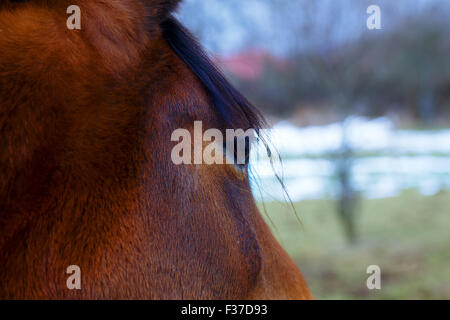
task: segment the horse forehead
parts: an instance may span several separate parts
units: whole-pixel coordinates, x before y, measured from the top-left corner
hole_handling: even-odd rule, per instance
[[[166,17],[173,11],[174,11],[182,0],[141,0],[142,3],[149,9],[150,9],[150,14],[159,16]]]

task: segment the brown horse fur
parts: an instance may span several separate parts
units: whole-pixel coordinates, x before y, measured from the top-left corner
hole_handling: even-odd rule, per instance
[[[299,271],[273,237],[257,209],[251,194],[247,172],[243,176],[235,166],[176,166],[171,161],[171,133],[177,128],[191,128],[194,120],[202,120],[205,126],[222,128],[224,122],[211,105],[211,97],[202,82],[179,56],[164,37],[161,25],[167,20],[179,1],[149,0],[75,0],[81,11],[82,30],[67,30],[65,9],[75,1],[53,0],[32,0],[24,4],[0,0],[0,299],[306,299],[312,298]],[[68,290],[66,268],[71,265],[81,266],[82,290]],[[229,125],[252,125],[235,118]],[[251,119],[253,110],[244,110]]]

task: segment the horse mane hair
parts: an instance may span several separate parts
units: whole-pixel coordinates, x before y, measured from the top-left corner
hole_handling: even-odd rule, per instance
[[[265,119],[259,111],[236,89],[230,83],[219,69],[212,61],[195,38],[175,17],[171,16],[161,24],[163,36],[173,50],[188,66],[202,83],[211,99],[214,106],[224,124],[228,128],[236,128],[237,125],[242,125],[241,129],[254,129],[259,136],[261,129],[267,126]]]
[[[260,130],[268,127],[266,120],[259,110],[255,107],[228,81],[220,70],[212,61],[194,36],[174,17],[172,15],[161,24],[163,36],[175,53],[182,59],[198,78],[204,86],[213,103],[216,110],[227,128],[235,128],[240,125],[244,125],[239,129],[251,129],[255,130],[259,140],[263,145],[266,151],[272,167],[275,177],[280,184],[285,195],[289,203],[291,204],[297,218],[297,214],[284,182],[282,174],[279,174],[275,168],[275,161],[282,163],[281,157],[266,135]],[[244,120],[244,123],[235,121],[237,119]],[[252,173],[255,179],[255,174]]]

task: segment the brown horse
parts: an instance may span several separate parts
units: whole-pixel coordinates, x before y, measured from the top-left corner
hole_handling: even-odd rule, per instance
[[[311,295],[298,269],[276,241],[258,211],[250,190],[247,166],[221,165],[175,165],[171,160],[171,133],[177,128],[192,129],[195,120],[201,120],[208,128],[261,128],[262,119],[257,112],[220,74],[190,35],[171,15],[179,0],[135,0],[75,1],[81,10],[81,30],[70,30],[66,27],[67,9],[73,1],[57,0],[7,1],[0,0],[0,298],[7,299],[309,299]],[[71,265],[78,265],[81,271],[81,290],[68,290],[66,269]]]

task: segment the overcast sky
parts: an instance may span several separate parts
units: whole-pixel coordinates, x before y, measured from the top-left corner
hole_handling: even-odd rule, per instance
[[[180,8],[178,16],[201,40],[210,52],[217,54],[227,54],[253,47],[263,48],[278,54],[286,53],[294,44],[298,48],[322,45],[324,36],[335,41],[339,41],[358,36],[367,31],[366,24],[367,15],[366,8],[373,3],[379,5],[382,11],[382,22],[383,30],[388,30],[403,17],[419,14],[430,7],[438,7],[441,14],[445,14],[450,17],[450,0],[205,0],[185,0]],[[314,24],[316,31],[311,33],[310,37],[303,35],[300,40],[293,27],[283,28],[287,20],[296,27]],[[329,25],[335,23],[338,18],[342,22],[336,23],[330,30]]]

